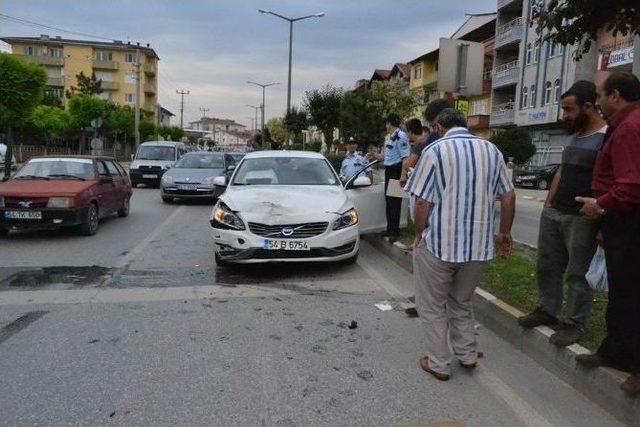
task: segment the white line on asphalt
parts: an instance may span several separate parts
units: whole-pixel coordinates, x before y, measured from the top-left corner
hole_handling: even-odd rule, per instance
[[[104,281],[103,283],[111,283],[117,280],[128,267],[135,257],[145,250],[150,243],[157,238],[172,221],[184,210],[185,206],[183,205],[178,208],[168,217],[150,234],[144,239],[130,252],[116,263],[114,271],[112,276]]]

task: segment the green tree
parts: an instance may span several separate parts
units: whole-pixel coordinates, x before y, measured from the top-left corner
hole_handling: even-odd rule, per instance
[[[601,0],[583,0],[579,1],[551,0],[545,7],[544,2],[534,5],[532,25],[536,25],[536,30],[543,40],[558,44],[565,45],[577,44],[576,59],[578,59],[590,50],[592,41],[597,39],[598,33],[602,30],[611,31],[615,37],[619,33],[625,36],[632,34],[640,34],[640,8],[637,0],[609,0],[605,3]]]
[[[535,153],[536,151],[535,145],[532,142],[531,136],[527,130],[522,128],[512,128],[504,131],[498,132],[491,137],[490,141],[497,146],[502,153],[506,163],[511,156],[515,165],[522,165],[528,162]]]
[[[4,173],[7,178],[10,174],[11,159],[13,155],[13,131],[15,127],[27,121],[32,111],[42,100],[46,83],[46,73],[43,67],[28,62],[16,56],[6,53],[0,53],[0,125],[7,132],[8,146],[6,152],[5,169]]]
[[[44,94],[41,104],[44,105],[56,107],[62,109],[63,109],[63,105],[62,101],[56,94],[51,91],[45,91]]]
[[[410,94],[405,92],[400,84],[387,84],[375,81],[367,95],[367,103],[369,107],[373,108],[378,115],[386,120],[387,116],[392,113],[398,114],[402,119],[406,119],[410,117],[417,104],[415,97]]]
[[[31,112],[31,121],[35,127],[42,131],[45,134],[47,145],[55,138],[59,138],[64,136],[72,130],[72,126],[71,117],[69,113],[57,107],[43,105],[39,105]]]
[[[134,124],[135,120],[134,116],[134,112],[132,108],[128,106],[122,106],[111,104],[108,109],[105,120],[105,128],[112,136],[115,142],[119,142],[119,137],[123,138],[122,142],[127,143],[127,136],[132,136],[134,133]]]
[[[92,120],[103,117],[107,107],[106,101],[87,95],[75,95],[70,98],[68,102],[68,109],[74,128],[80,132],[80,152],[84,151],[85,143],[85,133],[84,128],[90,126]]]
[[[342,134],[346,137],[354,137],[362,144],[378,144],[382,142],[384,135],[384,123],[385,119],[368,103],[368,97],[366,93],[348,92],[342,97],[340,108],[340,127]]]
[[[161,136],[167,140],[175,141],[179,141],[184,135],[184,131],[178,126],[168,126],[160,125],[157,129],[157,134]]]
[[[88,95],[94,95],[99,94],[103,92],[102,85],[102,79],[97,79],[94,72],[90,77],[85,75],[82,71],[76,75],[77,86],[71,86],[70,91],[66,91],[66,96],[69,98],[77,94]]]
[[[156,126],[152,123],[145,121],[140,121],[139,126],[139,130],[141,141],[151,141],[156,139]]]
[[[307,129],[308,125],[308,121],[307,112],[302,109],[297,109],[294,105],[284,117],[284,125],[289,134],[294,136],[294,141],[298,142],[301,139],[303,130]]]
[[[305,93],[305,107],[308,112],[310,124],[314,125],[323,132],[328,147],[333,140],[333,131],[340,125],[340,104],[343,94],[343,90],[328,84],[320,89],[314,89]]]
[[[272,142],[273,142],[272,147],[274,149],[278,149],[284,145],[287,140],[287,136],[288,132],[284,125],[284,121],[283,118],[272,118],[267,122],[266,127],[268,129]]]

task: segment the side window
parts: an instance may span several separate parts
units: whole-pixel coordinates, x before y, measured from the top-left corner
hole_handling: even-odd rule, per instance
[[[101,176],[108,176],[110,175],[106,166],[104,162],[103,161],[99,161],[97,162],[97,166],[98,174]]]
[[[123,167],[118,163],[114,163],[120,173],[121,176],[126,176],[127,174]]]
[[[112,161],[106,161],[105,163],[107,167],[108,172],[115,178],[119,178],[121,177],[121,173],[120,172],[116,166]]]

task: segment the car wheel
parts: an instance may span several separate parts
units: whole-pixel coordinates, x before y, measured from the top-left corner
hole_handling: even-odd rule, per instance
[[[99,222],[99,216],[98,209],[96,205],[92,203],[89,205],[84,222],[80,226],[80,233],[85,236],[89,236],[94,235],[97,233]]]
[[[173,197],[162,196],[162,201],[165,203],[172,203],[174,199],[173,198]]]
[[[537,188],[540,190],[547,190],[548,186],[548,182],[545,178],[538,180],[537,184]]]
[[[216,252],[214,256],[216,265],[220,267],[223,267],[228,265],[228,262],[221,259],[221,258],[217,252]]]
[[[117,212],[119,217],[126,217],[129,215],[130,209],[130,196],[126,196],[124,200],[121,208]]]

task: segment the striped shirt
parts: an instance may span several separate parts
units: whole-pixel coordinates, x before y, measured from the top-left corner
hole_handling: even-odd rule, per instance
[[[411,195],[422,198],[433,205],[423,237],[427,249],[435,256],[443,261],[458,263],[474,261],[486,261],[493,258],[494,250],[494,229],[493,212],[496,195],[501,195],[514,190],[508,177],[503,157],[497,147],[488,141],[473,135],[465,128],[457,127],[450,130],[440,139],[425,149],[405,189]]]

